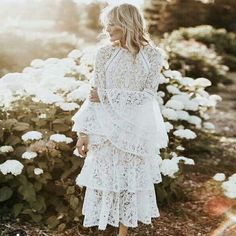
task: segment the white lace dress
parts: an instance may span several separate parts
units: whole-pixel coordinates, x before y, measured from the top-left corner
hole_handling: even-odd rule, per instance
[[[74,122],[72,131],[87,133],[89,138],[88,153],[81,171],[76,179],[76,183],[80,186],[86,186],[85,196],[82,211],[84,218],[83,226],[88,227],[97,225],[100,230],[105,230],[108,224],[118,227],[120,222],[129,227],[137,227],[139,221],[150,225],[152,217],[160,217],[156,201],[154,184],[162,181],[159,166],[160,162],[159,149],[168,146],[168,137],[158,103],[155,97],[160,81],[160,73],[163,63],[163,58],[159,48],[148,45],[141,49],[135,60],[128,50],[117,46],[105,45],[98,50],[95,63],[94,78],[93,84],[98,90],[100,102],[92,102],[87,98],[80,109],[72,118]]]

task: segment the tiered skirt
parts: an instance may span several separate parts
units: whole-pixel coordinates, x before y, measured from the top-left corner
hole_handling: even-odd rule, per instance
[[[157,204],[154,183],[160,183],[162,180],[159,168],[160,160],[160,156],[152,157],[148,158],[129,153],[119,149],[113,144],[102,136],[89,135],[89,141],[88,152],[83,166],[80,173],[76,179],[76,184],[81,187],[85,185],[86,189],[83,204],[82,213],[84,216],[83,227],[98,226],[98,229],[105,230],[108,224],[119,228],[119,222],[128,227],[138,227],[138,221],[147,224],[151,224],[151,218],[160,216]]]

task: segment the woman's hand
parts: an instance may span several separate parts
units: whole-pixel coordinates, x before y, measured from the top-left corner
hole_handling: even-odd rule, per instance
[[[85,157],[87,155],[88,147],[88,136],[82,136],[84,137],[79,137],[79,138],[76,144],[76,148],[78,149],[79,154],[83,157]]]
[[[96,88],[92,86],[92,90],[91,88],[90,93],[89,100],[92,102],[100,102],[100,100],[97,92],[97,88]]]

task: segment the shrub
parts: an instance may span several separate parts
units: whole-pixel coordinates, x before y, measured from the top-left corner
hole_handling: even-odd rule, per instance
[[[228,33],[222,29],[217,30],[210,26],[197,26],[199,27],[182,28],[175,30],[169,34],[165,34],[161,42],[166,51],[168,51],[171,69],[180,71],[183,75],[195,78],[198,77],[205,77],[209,79],[215,87],[219,82],[224,83],[230,82],[227,77],[226,72],[230,69],[225,65],[232,65],[235,59],[234,54],[236,44],[235,43],[235,35],[232,33]]]
[[[222,60],[223,64],[225,64],[230,67],[231,70],[235,70],[236,68],[235,64],[231,63],[230,60],[226,60],[226,58],[232,58],[233,63],[236,59],[236,34],[232,32],[227,32],[227,30],[223,28],[217,29],[209,25],[203,25],[195,27],[183,28],[182,27],[179,31],[178,29],[179,35],[178,39],[181,39],[181,37],[186,40],[194,39],[199,42],[205,44],[208,48],[213,47],[217,53],[218,54],[222,56]]]

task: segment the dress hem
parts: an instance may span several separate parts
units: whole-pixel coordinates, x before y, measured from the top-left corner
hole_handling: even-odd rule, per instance
[[[160,216],[159,212],[158,214],[152,215],[151,214],[150,219],[151,217],[150,222],[146,222],[141,220],[137,220],[137,224],[135,225],[128,225],[122,221],[119,221],[118,225],[110,222],[107,222],[107,225],[110,225],[114,227],[119,227],[119,223],[121,223],[127,227],[134,228],[138,227],[138,223],[140,222],[147,225],[152,224],[152,220],[154,220],[151,218],[159,218]],[[106,230],[107,226],[104,228],[99,227],[99,224],[97,223],[93,223],[95,224],[83,224],[84,227],[91,227],[98,226],[98,229],[101,230]],[[85,215],[85,214],[82,213],[82,215],[86,216]]]
[[[110,190],[112,189],[107,189],[102,187],[92,186],[86,183],[81,183],[83,182],[78,183],[77,181],[76,185],[80,187],[84,187],[97,190],[104,191],[114,192],[118,193],[122,191],[127,190],[130,192],[135,193],[137,191],[148,191],[153,190],[154,187],[155,189],[154,185],[153,186],[152,188],[137,188],[135,190],[131,190],[127,188],[119,189],[116,191],[113,190],[115,189]],[[153,185],[154,184],[158,184],[162,182],[162,180],[161,180],[157,182],[153,182]]]

